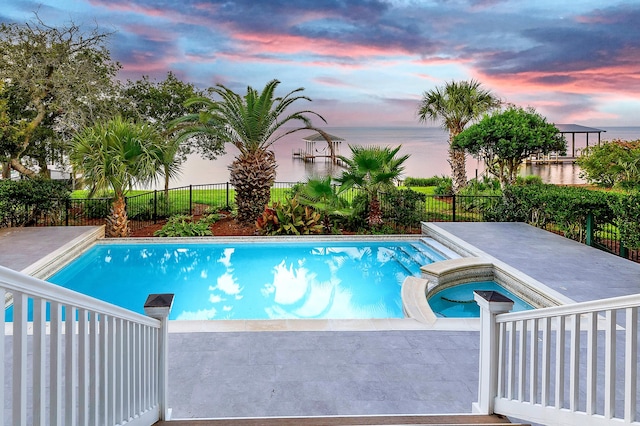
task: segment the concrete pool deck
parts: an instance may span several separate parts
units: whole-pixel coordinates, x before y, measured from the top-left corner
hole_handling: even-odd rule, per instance
[[[200,325],[202,331],[182,332],[177,324],[171,329],[169,345],[169,403],[173,410],[173,418],[194,418],[382,414],[470,413],[472,402],[477,400],[479,332],[475,331],[415,329],[357,330],[341,331],[318,326],[316,331],[229,331],[222,325]],[[433,225],[445,231],[449,237],[465,240],[477,250],[514,267],[575,301],[589,300],[638,293],[640,289],[640,265],[524,224],[496,223],[438,223]],[[22,252],[32,260],[36,257],[30,245],[50,246],[51,251],[76,238],[61,231],[56,241],[33,240],[20,246],[18,233],[5,240],[0,232],[0,248],[10,243],[10,253]],[[0,250],[0,265],[11,267],[4,254]],[[271,329],[267,324],[261,324],[260,330]]]

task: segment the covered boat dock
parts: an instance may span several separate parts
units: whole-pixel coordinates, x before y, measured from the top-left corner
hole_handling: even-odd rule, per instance
[[[555,124],[567,142],[568,146],[566,155],[562,156],[557,153],[553,153],[546,155],[538,154],[531,157],[526,161],[530,163],[550,163],[573,162],[582,150],[590,147],[590,135],[597,134],[597,139],[596,143],[599,147],[601,143],[601,133],[606,132],[606,130],[584,126],[576,124]],[[584,136],[584,144],[579,139],[576,145],[576,135]],[[570,134],[571,139],[567,138]]]
[[[334,164],[339,162],[340,149],[341,143],[346,139],[324,132],[319,132],[303,138],[305,145],[304,149],[300,149],[293,151],[293,157],[301,159],[306,162],[313,162],[318,158],[330,159]],[[317,147],[317,141],[326,145],[320,148]]]

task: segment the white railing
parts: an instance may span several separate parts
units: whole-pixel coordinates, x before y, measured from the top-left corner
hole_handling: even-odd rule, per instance
[[[0,326],[4,331],[4,337],[0,341],[0,352],[4,358],[0,363],[0,401],[5,401],[0,425],[131,425],[150,425],[166,416],[166,319],[157,319],[135,313],[0,266],[0,293],[2,300],[13,299],[12,311],[0,317]]]
[[[640,294],[516,313],[503,313],[512,307],[499,306],[476,293],[476,300],[481,307],[481,338],[479,399],[473,410],[480,412],[493,412],[537,423],[559,425],[636,425],[640,424],[638,379],[638,311],[640,307]]]

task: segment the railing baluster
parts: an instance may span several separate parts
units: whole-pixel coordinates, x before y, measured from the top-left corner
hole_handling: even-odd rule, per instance
[[[638,352],[638,307],[626,308],[626,324],[625,347],[625,401],[624,420],[628,423],[636,421],[637,395]]]
[[[500,399],[505,397],[505,366],[506,336],[506,324],[501,322],[498,326],[499,330],[499,334],[498,365],[497,395]]]
[[[545,407],[549,406],[550,388],[550,364],[551,342],[551,322],[552,318],[543,318],[542,334],[543,332],[541,353],[542,355],[542,361],[541,398],[540,402],[542,406]]]
[[[27,380],[27,295],[19,292],[14,292],[13,297],[14,302],[13,311],[13,394],[13,425],[20,426],[27,424],[26,408]]]
[[[616,324],[617,311],[613,309],[609,309],[606,313],[605,347],[604,396],[604,416],[607,420],[613,418],[615,414],[615,402],[616,398],[615,393],[616,371],[616,344],[617,322]]]
[[[107,359],[107,363],[105,367],[108,373],[107,388],[108,395],[107,399],[108,403],[107,408],[107,425],[116,424],[117,421],[116,416],[116,356],[115,352],[116,346],[116,327],[115,322],[116,320],[114,316],[108,316],[107,339],[108,344]]]
[[[509,348],[509,354],[508,359],[509,359],[508,382],[508,399],[514,399],[515,385],[515,366],[516,340],[517,331],[516,330],[516,322],[510,322]]]
[[[100,347],[99,332],[100,322],[98,313],[92,312],[89,323],[90,328],[89,347],[89,399],[91,403],[89,405],[89,424],[99,424],[100,416],[100,411],[99,407],[100,399],[100,387],[98,378],[100,373]]]
[[[538,376],[539,372],[538,367],[538,340],[539,324],[538,319],[534,319],[531,321],[530,342],[530,373],[529,378],[530,382],[529,391],[530,395],[528,400],[533,404],[535,404],[537,400],[538,388]]]
[[[596,410],[596,389],[597,367],[597,312],[590,312],[588,315],[587,354],[586,391],[586,413],[589,415],[593,415]]]
[[[580,353],[580,315],[575,313],[572,317],[573,325],[571,331],[570,356],[570,411],[578,411],[579,395],[579,371],[580,363],[579,365]]]
[[[46,300],[36,297],[33,301],[33,398],[33,425],[46,424]]]
[[[68,305],[65,308],[65,423],[70,426],[75,426],[77,423],[76,409],[77,411],[77,372],[76,368],[77,360],[76,344],[77,338],[75,330],[75,307]]]
[[[61,340],[62,324],[62,307],[60,303],[51,301],[50,306],[50,424],[54,425],[58,425],[62,423],[62,402],[61,398],[62,394],[62,344]]]
[[[131,368],[130,370],[131,362],[131,321],[126,321],[123,328],[124,354],[124,366],[123,370],[124,380],[124,388],[123,392],[124,410],[127,419],[132,419],[134,414],[132,410],[131,401]]]
[[[118,318],[119,319],[115,319],[115,336],[114,334],[115,342],[115,361],[114,359],[115,369],[114,373],[115,377],[115,408],[115,421],[121,424],[123,420],[129,420],[125,415],[123,407],[124,385],[125,378],[124,373],[123,358],[124,354],[123,347],[123,327],[122,320]]]
[[[79,309],[78,312],[78,425],[88,426],[90,423],[88,415],[89,415],[89,365],[88,361],[89,355],[89,342],[90,338],[89,333],[89,313],[87,309]]]
[[[555,408],[558,409],[564,408],[564,386],[565,380],[564,381],[565,372],[564,374],[565,351],[565,329],[566,325],[564,316],[561,315],[557,317],[556,346],[556,361],[555,384]]]
[[[524,401],[525,397],[526,367],[526,350],[527,320],[519,321],[520,327],[520,331],[518,341],[518,350],[519,354],[518,365],[518,401]]]
[[[107,327],[108,329],[108,316],[104,314],[100,316],[99,346],[100,358],[99,356],[100,368],[99,397],[97,400],[100,409],[99,420],[99,424],[109,424],[108,413],[108,405],[109,401],[108,384],[109,376],[108,369],[109,365],[108,354],[108,344],[109,346]]]

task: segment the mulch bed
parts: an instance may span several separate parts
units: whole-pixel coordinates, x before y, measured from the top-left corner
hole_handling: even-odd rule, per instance
[[[233,218],[228,216],[228,217],[219,220],[212,224],[210,228],[214,236],[250,236],[255,235],[255,226],[244,226],[240,224]],[[131,232],[131,237],[153,237],[154,232],[162,228],[167,221],[162,221],[160,222]],[[199,216],[195,215],[194,220],[199,220]]]

